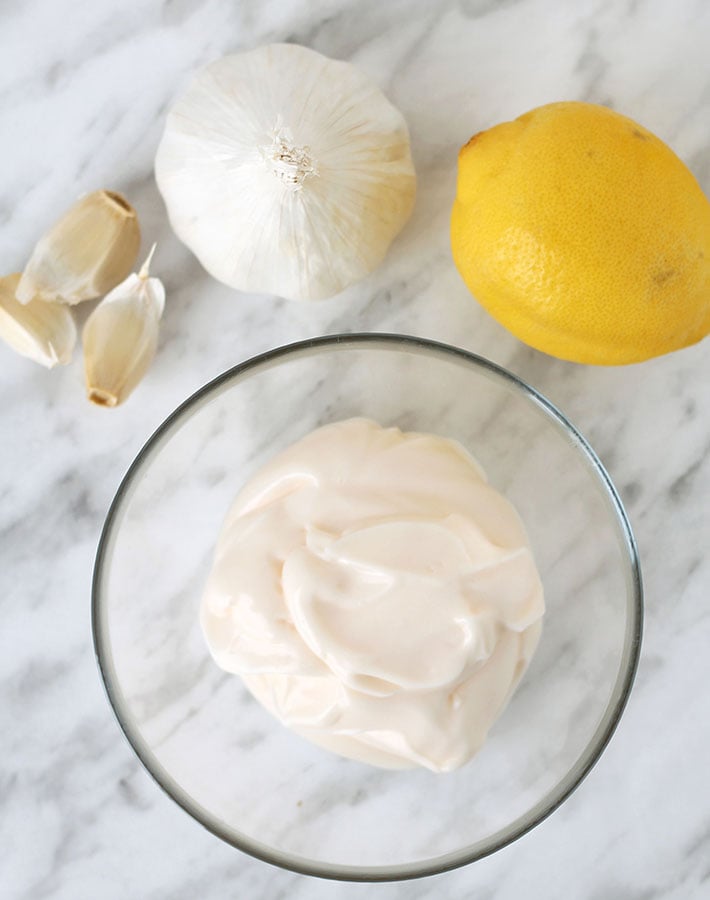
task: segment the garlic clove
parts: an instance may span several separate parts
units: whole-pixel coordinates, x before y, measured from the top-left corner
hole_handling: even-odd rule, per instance
[[[136,212],[123,196],[115,192],[102,190],[87,195],[70,208],[38,242],[20,280],[16,296],[21,303],[27,303],[36,297],[46,301],[74,304],[101,296],[116,287],[130,272],[135,262],[140,244],[140,232]]]
[[[138,274],[132,274],[105,297],[87,319],[82,334],[87,394],[89,400],[98,405],[113,407],[123,402],[135,388],[148,370],[156,352],[160,319],[164,308],[165,292],[161,280],[149,276],[149,266],[155,249],[154,245],[146,261]]]
[[[17,352],[48,368],[70,362],[76,339],[76,328],[71,311],[65,306],[34,298],[24,305],[18,302],[15,295],[21,276],[18,272],[0,279],[0,337]]]

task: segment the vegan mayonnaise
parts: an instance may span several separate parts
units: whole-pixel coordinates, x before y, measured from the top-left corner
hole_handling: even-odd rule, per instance
[[[482,469],[459,442],[429,434],[407,433],[364,419],[350,419],[317,429],[285,450],[256,472],[240,492],[224,523],[202,604],[201,622],[211,653],[222,669],[239,674],[255,697],[293,731],[339,754],[379,766],[401,768],[419,766],[441,773],[461,766],[475,754],[524,673],[538,642],[544,610],[543,590],[523,525],[511,504],[488,484]]]

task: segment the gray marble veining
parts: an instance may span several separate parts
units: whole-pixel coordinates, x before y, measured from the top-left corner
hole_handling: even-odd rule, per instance
[[[353,0],[98,2],[28,0],[0,5],[0,124],[4,176],[0,180],[0,252],[3,274],[20,269],[40,231],[80,192],[101,187],[123,189],[139,211],[146,242],[159,241],[155,269],[165,280],[168,296],[159,354],[149,376],[125,406],[113,411],[94,409],[84,400],[80,357],[70,366],[48,373],[0,348],[0,898],[31,900],[249,898],[308,900],[376,897],[385,900],[564,898],[587,900],[699,900],[710,893],[710,808],[706,760],[710,737],[708,498],[710,492],[710,364],[707,343],[639,366],[602,370],[558,362],[521,345],[470,299],[450,260],[447,231],[458,147],[474,132],[546,101],[571,97],[605,103],[636,118],[671,144],[710,194],[710,5],[702,0],[556,3],[551,0],[463,0],[451,2]],[[636,688],[618,731],[596,769],[562,808],[517,844],[470,867],[420,882],[375,886],[326,883],[282,872],[240,854],[205,832],[163,795],[143,771],[113,721],[96,671],[89,629],[89,584],[99,529],[121,476],[152,430],[191,392],[234,363],[284,342],[342,330],[402,331],[451,342],[489,357],[522,376],[562,408],[591,441],[620,489],[639,541],[647,592],[646,638]],[[331,301],[310,306],[236,294],[211,280],[171,233],[150,169],[166,108],[194,68],[223,53],[272,40],[299,41],[334,56],[354,60],[378,82],[408,118],[420,189],[414,216],[375,275]]]

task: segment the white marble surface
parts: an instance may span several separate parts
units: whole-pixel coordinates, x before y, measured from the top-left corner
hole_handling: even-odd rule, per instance
[[[3,273],[20,269],[38,233],[80,192],[104,186],[123,190],[139,210],[146,240],[160,243],[154,268],[166,281],[168,299],[159,355],[147,379],[125,406],[113,411],[92,408],[83,398],[81,362],[50,373],[0,348],[0,896],[4,898],[172,898],[407,898],[581,898],[585,900],[692,900],[710,895],[710,809],[707,749],[710,744],[709,640],[710,357],[707,343],[655,361],[622,369],[595,369],[558,362],[523,346],[494,323],[468,296],[450,261],[447,224],[458,146],[474,132],[546,101],[576,97],[610,104],[640,121],[672,145],[710,193],[710,5],[701,0],[555,3],[550,0],[464,0],[460,2],[319,0],[119,2],[115,0],[27,0],[0,5],[3,54],[0,66],[0,243]],[[94,552],[107,506],[127,465],[155,426],[189,393],[233,363],[280,343],[340,330],[402,331],[448,341],[486,355],[528,380],[562,408],[591,440],[620,488],[639,540],[647,591],[646,634],[638,680],[625,716],[604,757],[569,802],[532,833],[489,859],[443,876],[411,883],[369,886],[321,882],[277,870],[242,855],[202,830],[155,787],[121,737],[98,680],[89,631],[89,592]],[[170,232],[150,169],[166,106],[194,67],[228,51],[271,40],[292,40],[358,63],[378,81],[410,122],[420,188],[415,214],[378,273],[335,300],[314,306],[235,294],[210,280]]]

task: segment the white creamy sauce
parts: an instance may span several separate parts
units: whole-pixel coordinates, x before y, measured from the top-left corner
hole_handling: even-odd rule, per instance
[[[316,429],[261,468],[240,492],[223,526],[202,604],[201,622],[212,656],[223,669],[240,675],[255,697],[287,726],[312,741],[348,757],[384,767],[423,766],[439,773],[459,767],[474,755],[513,692],[538,643],[544,609],[543,590],[523,526],[512,505],[488,484],[481,468],[459,443],[435,435],[402,432],[364,419],[353,419]]]

